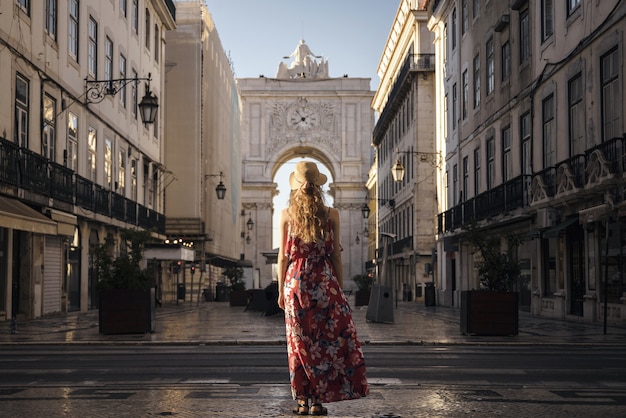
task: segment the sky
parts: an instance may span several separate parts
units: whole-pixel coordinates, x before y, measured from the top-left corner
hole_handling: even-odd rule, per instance
[[[357,78],[370,78],[370,89],[375,91],[379,84],[377,72],[379,62],[401,0],[204,0],[211,14],[224,50],[231,60],[236,78],[275,77],[280,62],[291,63],[292,58],[286,59],[303,39],[315,55],[322,55],[327,62],[330,77],[341,77],[345,74]],[[273,225],[274,247],[278,246],[278,217],[282,208],[286,207],[289,193],[288,177],[298,159],[288,162],[278,172],[274,181],[278,184],[279,194],[274,200],[275,211]],[[320,171],[328,175],[330,184],[332,180],[327,169],[320,165]],[[328,199],[327,203],[332,205],[332,200]]]
[[[376,73],[400,0],[205,0],[214,22],[224,50],[230,56],[237,78],[257,77],[262,74],[268,77],[275,77],[279,63],[293,52],[301,39],[305,41],[314,54],[324,56],[329,62],[329,75],[334,78],[343,76],[371,78],[371,87],[374,91],[380,82]]]

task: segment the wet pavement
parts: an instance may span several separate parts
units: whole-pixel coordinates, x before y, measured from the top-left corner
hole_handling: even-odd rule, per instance
[[[196,303],[165,304],[156,310],[156,329],[154,333],[121,335],[100,335],[98,328],[98,312],[72,313],[29,320],[17,320],[17,333],[11,334],[9,321],[0,324],[0,345],[13,344],[69,343],[108,344],[137,343],[164,344],[285,344],[284,317],[279,315],[264,316],[263,312],[247,310],[243,307],[232,307],[226,302],[202,302]],[[626,326],[609,325],[605,335],[603,325],[536,317],[520,312],[518,336],[468,336],[460,333],[459,309],[444,307],[427,307],[420,303],[400,302],[394,312],[394,323],[373,323],[366,320],[367,307],[355,307],[352,312],[361,344],[575,344],[626,344]]]
[[[69,385],[63,383],[14,387],[8,382],[0,382],[0,417],[161,417],[290,417],[292,404],[288,381],[280,385],[259,384],[243,385],[212,381],[208,375],[207,379],[182,379],[176,382],[148,382],[107,384],[97,380]],[[417,375],[412,380],[370,379],[371,395],[364,399],[327,404],[330,417],[406,418],[411,417],[621,417],[626,409],[626,383],[587,387],[575,383],[523,385],[500,385],[484,381],[461,384],[436,385],[423,383]],[[202,302],[196,303],[167,304],[157,309],[156,332],[148,334],[99,335],[97,311],[17,321],[17,334],[10,334],[10,322],[0,324],[0,347],[17,351],[24,345],[66,344],[81,345],[222,345],[285,345],[284,318],[280,315],[265,316],[260,311],[247,311],[242,307],[231,307],[227,302]],[[535,317],[521,313],[518,336],[498,337],[465,336],[460,333],[458,308],[427,307],[419,303],[400,303],[394,313],[394,324],[366,322],[367,307],[356,307],[353,313],[359,337],[366,351],[368,346],[397,345],[564,345],[616,347],[618,351],[626,347],[626,326],[609,326],[605,335],[602,324],[591,324]]]

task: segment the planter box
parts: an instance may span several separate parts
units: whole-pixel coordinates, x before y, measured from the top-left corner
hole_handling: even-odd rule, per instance
[[[99,332],[102,334],[117,334],[146,333],[155,331],[155,288],[138,290],[134,289],[113,289],[101,291],[99,297]]]
[[[246,291],[244,290],[236,290],[234,291],[230,291],[229,297],[230,305],[231,306],[247,306],[248,304],[248,295]]]
[[[476,290],[478,291],[461,291],[460,322],[461,333],[472,335],[501,336],[518,335],[518,292],[490,292]]]
[[[369,303],[371,292],[370,290],[357,290],[355,293],[355,306],[367,306]]]

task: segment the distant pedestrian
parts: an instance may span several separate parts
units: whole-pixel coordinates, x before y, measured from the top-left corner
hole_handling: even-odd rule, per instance
[[[300,415],[327,415],[327,410],[321,403],[361,398],[368,394],[365,364],[349,305],[342,290],[343,284],[340,237],[340,222],[338,210],[325,205],[321,186],[326,183],[327,177],[319,171],[317,165],[311,162],[299,162],[290,176],[291,193],[288,208],[282,210],[279,224],[281,240],[278,258],[278,303],[285,313],[289,367],[292,394],[297,403],[292,412]]]

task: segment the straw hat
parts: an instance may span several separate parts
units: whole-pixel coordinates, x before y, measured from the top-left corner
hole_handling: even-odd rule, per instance
[[[296,190],[300,188],[304,182],[308,182],[320,186],[326,183],[327,179],[327,176],[319,171],[315,163],[307,161],[301,161],[296,164],[294,171],[290,174],[289,181],[291,189]]]

